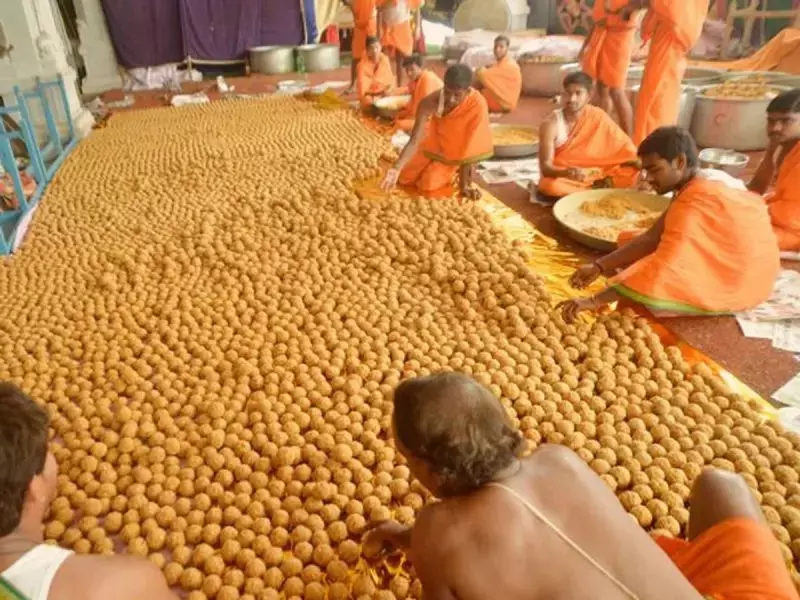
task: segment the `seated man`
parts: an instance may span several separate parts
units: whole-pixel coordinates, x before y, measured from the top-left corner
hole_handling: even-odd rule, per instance
[[[688,541],[650,537],[626,512],[610,488],[581,458],[565,446],[544,445],[522,459],[523,437],[510,423],[503,405],[488,389],[459,373],[444,373],[403,381],[394,394],[393,435],[397,449],[405,456],[412,474],[441,501],[424,507],[412,528],[388,521],[365,535],[364,552],[369,558],[392,546],[406,551],[422,584],[425,599],[549,600],[554,598],[587,599],[698,600],[705,598],[768,598],[776,600],[798,600],[778,545],[746,483],[737,475],[709,468],[695,479],[691,493]]]
[[[770,139],[770,143],[765,155],[749,185],[750,189],[760,194],[765,194],[777,175],[773,192],[766,196],[770,216],[780,249],[786,251],[800,251],[800,142],[800,89],[795,89],[781,94],[771,101],[767,109],[767,127]]]
[[[43,523],[56,492],[58,468],[54,456],[48,452],[48,416],[46,411],[14,386],[0,382],[0,598],[23,598],[33,600],[139,600],[143,598],[155,600],[176,600],[158,569],[152,562],[128,556],[78,556],[71,551],[43,543]]]
[[[394,83],[394,77],[389,59],[382,51],[381,44],[377,38],[369,36],[366,42],[366,56],[359,61],[357,68],[357,94],[362,107],[367,108],[371,107],[376,99],[391,93]]]
[[[566,76],[563,83],[562,108],[555,111],[540,127],[539,157],[541,177],[538,187],[539,193],[552,198],[557,198],[593,187],[634,187],[638,176],[636,149],[632,141],[604,110],[589,104],[592,90],[592,79],[582,72],[575,72]]]
[[[475,87],[480,90],[486,99],[490,112],[510,112],[517,107],[521,95],[522,85],[522,77],[519,65],[508,53],[510,44],[510,40],[505,36],[500,35],[494,40],[494,52],[496,64],[487,68],[482,68],[477,71]]]
[[[403,64],[409,83],[407,90],[401,90],[411,96],[411,102],[399,112],[396,118],[395,124],[398,129],[408,133],[412,130],[416,113],[422,100],[432,94],[441,90],[444,84],[440,78],[431,70],[423,68],[423,57],[417,53],[404,59]]]
[[[493,142],[486,101],[480,93],[471,88],[472,72],[465,64],[450,66],[445,74],[443,91],[433,93],[420,102],[410,140],[401,153],[397,162],[387,173],[381,185],[384,190],[391,190],[398,182],[405,186],[413,186],[422,193],[429,193],[448,187],[458,175],[458,192],[466,198],[477,198],[480,194],[478,190],[471,187],[473,165],[493,156]]]
[[[629,243],[593,263],[579,267],[571,279],[572,285],[581,290],[602,275],[612,276],[610,287],[593,297],[568,300],[561,304],[565,320],[572,322],[579,311],[599,308],[623,297],[634,301],[663,316],[720,315],[752,308],[769,298],[780,267],[779,253],[766,208],[760,198],[750,192],[737,190],[723,183],[698,176],[698,152],[694,141],[688,133],[677,127],[667,127],[655,130],[640,146],[638,152],[649,183],[658,194],[675,193],[671,205],[652,227]]]

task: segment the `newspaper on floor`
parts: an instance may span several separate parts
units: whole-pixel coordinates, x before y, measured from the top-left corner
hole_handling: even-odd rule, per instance
[[[800,374],[796,374],[794,378],[789,381],[772,395],[772,399],[782,404],[796,407],[800,407]]]
[[[779,275],[775,283],[772,294],[768,300],[755,308],[740,314],[742,318],[752,321],[775,321],[791,319],[800,319],[800,273],[783,269]]]
[[[209,97],[203,92],[188,95],[186,94],[172,96],[171,104],[176,107],[186,106],[189,105],[204,104],[210,102]]]
[[[517,182],[521,181],[538,183],[540,177],[539,164],[537,156],[532,158],[503,161],[486,161],[479,164],[478,172],[485,182],[490,185]]]

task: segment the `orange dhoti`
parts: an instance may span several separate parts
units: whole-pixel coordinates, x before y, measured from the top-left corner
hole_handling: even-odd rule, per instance
[[[794,147],[783,160],[778,175],[774,192],[767,199],[768,208],[773,228],[777,238],[780,249],[786,251],[800,251],[800,143],[794,145]]]
[[[377,26],[375,4],[375,0],[353,0],[352,6],[352,10],[354,18],[354,24],[351,49],[353,59],[357,61],[363,57],[366,49],[366,38],[372,36],[377,36]]]
[[[375,95],[387,94],[392,90],[395,80],[391,67],[390,61],[386,55],[381,54],[377,63],[367,58],[358,62],[356,80],[357,94],[362,107],[366,108],[372,105],[374,100]]]
[[[396,52],[403,56],[411,56],[414,48],[414,37],[412,29],[411,13],[419,8],[421,4],[420,0],[377,0],[378,9],[383,11],[384,22],[382,27],[381,38],[382,45],[392,53]]]
[[[642,26],[642,38],[651,42],[635,110],[634,127],[634,142],[638,145],[656,128],[677,124],[680,106],[681,83],[687,64],[687,54],[699,39],[708,8],[708,0],[684,0],[677,2],[670,0],[651,0],[649,11]]]
[[[567,140],[555,150],[553,165],[556,169],[578,168],[595,170],[593,176],[583,181],[576,181],[565,178],[542,177],[538,186],[540,192],[549,196],[560,197],[590,188],[598,180],[609,178],[613,186],[621,188],[633,187],[637,180],[639,172],[637,167],[623,165],[637,160],[637,151],[631,140],[609,115],[599,108],[592,106],[584,106]]]
[[[663,551],[667,554],[688,581],[703,597],[715,600],[737,599],[762,600],[798,600],[798,594],[794,587],[774,536],[766,526],[751,519],[738,518],[725,521],[710,528],[691,542],[663,537],[654,538]]]
[[[407,91],[411,96],[411,100],[408,105],[401,110],[397,116],[395,123],[396,128],[409,133],[413,128],[416,113],[420,103],[423,99],[443,88],[443,82],[434,72],[426,69],[422,73],[416,81],[410,83]]]
[[[483,86],[482,92],[487,101],[490,112],[510,112],[517,107],[521,95],[522,79],[520,68],[516,61],[507,56],[496,64],[488,68],[480,69],[477,73],[477,78]]]
[[[690,315],[725,314],[750,309],[765,301],[770,295],[780,267],[779,253],[766,208],[762,200],[755,194],[730,188],[726,184],[695,177],[683,188],[667,210],[659,244],[654,252],[633,264],[611,280],[613,289],[619,294],[654,310]]]
[[[595,25],[584,52],[582,63],[582,70],[595,80],[612,89],[625,89],[633,49],[636,27],[635,14],[627,22],[613,12],[607,13],[604,1],[597,1],[594,6],[593,17]],[[628,0],[612,0],[610,8],[615,11],[623,7]]]
[[[400,185],[411,186],[424,193],[431,193],[451,185],[461,166],[472,164],[488,159],[493,155],[493,142],[487,105],[482,95],[471,89],[465,99],[447,114],[432,117],[425,137],[418,152],[401,171],[399,178]]]

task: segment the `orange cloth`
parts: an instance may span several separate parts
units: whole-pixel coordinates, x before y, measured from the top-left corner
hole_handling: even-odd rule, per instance
[[[735,312],[751,308],[768,299],[780,267],[779,252],[766,208],[760,197],[753,193],[734,189],[723,183],[695,177],[680,191],[667,210],[663,233],[655,251],[627,268],[611,280],[614,289],[620,294],[653,309],[692,314],[715,314]]]
[[[428,193],[438,190],[451,184],[461,165],[472,164],[488,159],[493,155],[493,141],[487,104],[483,96],[475,90],[470,90],[464,100],[452,110],[442,116],[432,116],[426,135],[418,152],[400,173],[399,184],[406,186],[415,186],[418,190]]]
[[[362,107],[372,106],[375,96],[368,96],[367,93],[389,93],[394,85],[395,81],[389,58],[385,55],[381,53],[377,64],[368,58],[359,61],[357,68],[357,94]]]
[[[778,239],[779,249],[787,251],[800,251],[800,143],[799,141],[784,159],[779,170],[774,192],[767,199],[768,208],[774,231]]]
[[[555,168],[562,169],[569,168],[600,169],[600,174],[586,181],[580,182],[564,178],[541,177],[538,187],[539,191],[550,196],[559,197],[590,188],[596,180],[611,177],[614,187],[632,187],[638,176],[638,168],[627,166],[620,166],[624,163],[637,160],[637,150],[631,140],[606,112],[597,107],[587,105],[582,110],[567,140],[555,150],[553,164]]]
[[[708,9],[708,0],[651,0],[649,10],[642,25],[642,40],[652,40],[636,105],[634,124],[634,142],[638,145],[653,131],[662,126],[674,125],[678,120],[682,79],[687,65],[687,54],[699,39]]]
[[[412,23],[410,19],[409,20],[391,25],[383,24],[381,35],[381,44],[392,53],[395,51],[404,56],[411,56],[414,48],[414,37],[412,29]],[[378,6],[379,8],[389,5],[404,2],[411,12],[418,9],[421,4],[421,0],[378,0]]]
[[[366,48],[366,40],[368,36],[377,36],[377,26],[375,6],[375,0],[352,0],[352,10],[354,17],[354,27],[352,41],[352,56],[354,60],[360,60],[364,55]]]
[[[632,15],[628,21],[623,20],[619,15],[606,12],[604,1],[595,1],[593,13],[594,28],[583,55],[582,68],[589,76],[610,88],[625,89],[627,76],[632,56],[636,27],[636,15]],[[611,0],[610,7],[614,12],[626,4],[628,0]]]
[[[425,69],[418,79],[410,83],[408,87],[408,92],[411,96],[411,102],[397,115],[396,125],[397,129],[407,132],[411,131],[413,127],[417,110],[421,101],[429,95],[443,89],[443,82],[433,71]]]
[[[751,56],[733,61],[692,61],[692,65],[738,71],[778,71],[800,75],[800,29],[787,27]]]
[[[501,61],[487,68],[478,70],[477,77],[484,87],[482,91],[491,112],[510,112],[517,107],[521,95],[522,83],[522,77],[519,65],[512,57],[506,56]]]
[[[690,583],[702,596],[713,600],[739,599],[758,600],[798,600],[798,594],[793,584],[773,534],[767,527],[751,519],[737,518],[722,522],[705,531],[693,541],[688,541],[655,536],[655,540]]]

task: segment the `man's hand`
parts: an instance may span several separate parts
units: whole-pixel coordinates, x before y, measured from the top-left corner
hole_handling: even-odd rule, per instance
[[[570,278],[569,282],[572,287],[576,289],[583,289],[589,286],[603,274],[600,267],[595,263],[580,265]]]
[[[394,167],[388,169],[385,176],[380,185],[381,190],[385,192],[389,192],[396,187],[400,174],[400,170]]]
[[[596,310],[598,307],[596,302],[591,298],[574,298],[560,303],[556,306],[556,310],[560,310],[562,313],[562,317],[566,324],[570,324],[574,323],[580,312],[588,310]]]
[[[567,178],[576,181],[581,182],[585,180],[588,176],[587,172],[583,169],[573,167],[567,169]]]
[[[459,197],[469,200],[477,200],[481,198],[481,192],[478,188],[471,185],[467,185],[466,187],[460,187],[459,192]]]
[[[364,535],[362,542],[362,552],[365,558],[377,558],[387,553],[394,551],[402,551],[408,548],[410,540],[411,527],[402,525],[395,521],[386,521],[375,526]]]

